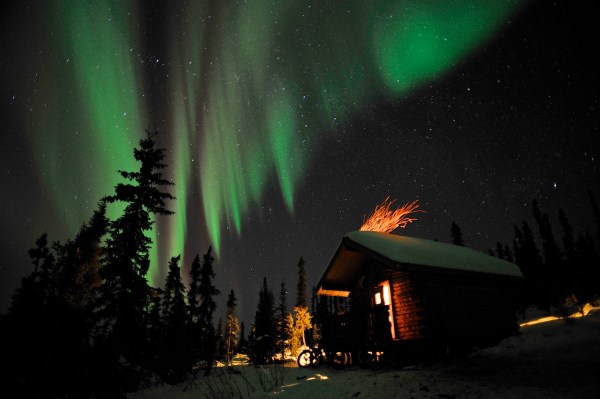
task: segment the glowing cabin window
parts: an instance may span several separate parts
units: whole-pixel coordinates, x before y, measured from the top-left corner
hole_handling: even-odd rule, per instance
[[[395,328],[394,324],[393,311],[392,307],[391,300],[390,286],[389,281],[384,281],[380,286],[382,289],[383,299],[384,305],[388,305],[388,319],[390,323],[390,326],[392,339],[396,339]],[[381,302],[381,298],[379,303]]]
[[[384,305],[390,305],[391,302],[390,293],[389,283],[387,281],[383,286],[383,297]]]
[[[374,301],[375,299],[375,304],[377,305],[381,304],[381,295],[378,291],[375,295]]]
[[[387,307],[388,315],[388,319],[390,323],[392,339],[396,339],[395,327],[394,324],[393,314],[390,285],[389,281],[384,281],[377,286],[373,288],[372,293],[372,298],[374,306],[382,305]]]

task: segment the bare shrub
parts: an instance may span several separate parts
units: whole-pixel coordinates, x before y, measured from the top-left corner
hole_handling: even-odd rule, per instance
[[[259,365],[254,367],[260,384],[264,392],[278,392],[281,387],[283,383],[284,378],[287,371],[283,363],[281,364],[275,364],[264,366]]]

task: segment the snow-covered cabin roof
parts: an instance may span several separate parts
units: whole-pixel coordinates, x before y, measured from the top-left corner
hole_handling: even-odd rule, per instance
[[[323,276],[318,286],[320,294],[347,296],[350,286],[354,283],[365,266],[368,258],[375,258],[382,264],[408,270],[437,268],[451,271],[474,272],[521,278],[522,274],[518,266],[510,262],[464,247],[429,240],[370,231],[355,231],[346,234]]]

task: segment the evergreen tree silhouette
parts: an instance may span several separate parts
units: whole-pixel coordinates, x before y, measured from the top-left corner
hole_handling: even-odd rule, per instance
[[[189,321],[190,345],[190,351],[196,360],[201,360],[206,366],[205,374],[209,375],[215,358],[217,339],[213,319],[217,304],[214,298],[221,293],[215,286],[213,282],[215,278],[213,263],[215,259],[212,255],[212,246],[209,246],[200,263],[200,257],[196,255],[190,268],[190,288],[188,292]]]
[[[204,253],[202,267],[200,273],[200,282],[198,288],[198,293],[200,297],[200,300],[198,316],[198,321],[204,330],[210,329],[213,325],[213,316],[216,309],[216,303],[214,297],[220,294],[220,291],[212,284],[215,277],[213,266],[214,258],[212,255],[212,245],[208,249],[206,255]]]
[[[212,255],[212,246],[210,246],[204,255],[199,275],[199,282],[192,281],[192,286],[197,286],[197,292],[198,304],[195,325],[192,332],[197,340],[193,346],[199,349],[199,353],[200,359],[204,361],[207,366],[205,374],[209,374],[215,358],[215,352],[217,343],[213,321],[213,317],[216,307],[215,296],[219,295],[220,291],[214,286],[213,281],[215,277],[213,266],[214,258]]]
[[[141,375],[135,365],[141,365],[151,349],[148,344],[146,334],[146,310],[150,302],[150,289],[145,278],[150,265],[150,253],[151,239],[146,235],[153,225],[152,215],[167,215],[172,213],[165,208],[165,200],[175,199],[172,195],[161,190],[172,183],[162,177],[164,150],[155,148],[154,134],[147,133],[146,138],[140,140],[139,147],[134,149],[134,157],[141,164],[139,170],[134,172],[118,171],[128,183],[119,183],[115,188],[115,194],[104,198],[107,203],[120,202],[126,204],[122,216],[110,223],[109,232],[104,251],[103,266],[100,271],[104,282],[101,288],[101,299],[96,313],[100,319],[97,337],[99,354],[98,364],[100,373],[104,373],[101,389],[113,390],[112,395],[119,395],[124,392],[136,389]]]
[[[162,302],[163,324],[162,357],[161,361],[163,370],[163,378],[165,382],[172,384],[178,383],[182,381],[191,369],[191,358],[189,354],[189,345],[187,333],[188,318],[185,300],[185,289],[181,278],[179,264],[180,256],[170,258],[169,269],[166,279]]]
[[[465,246],[462,233],[460,228],[455,221],[453,221],[451,227],[451,231],[452,243],[455,245],[461,246]]]
[[[268,287],[266,277],[264,277],[262,286],[259,293],[259,299],[255,315],[253,337],[251,344],[251,360],[256,364],[270,363],[275,350],[275,344],[276,324],[274,306],[274,299],[273,294]]]
[[[101,284],[99,272],[101,257],[100,243],[107,230],[109,221],[106,217],[106,205],[102,201],[88,223],[83,225],[74,240],[67,240],[64,244],[54,243],[53,250],[56,260],[53,274],[51,278],[52,293],[45,311],[48,320],[46,336],[47,342],[43,356],[45,367],[41,367],[45,387],[52,385],[54,392],[75,396],[89,394],[91,383],[89,374],[91,350],[90,339],[95,323],[92,313],[98,288]]]
[[[559,221],[561,225],[563,231],[563,235],[562,240],[566,258],[571,264],[578,264],[578,257],[575,245],[575,240],[573,235],[574,231],[573,227],[570,224],[563,209],[561,207],[559,210]]]
[[[245,326],[244,322],[240,322],[240,337],[238,347],[238,352],[241,353],[246,354],[248,348],[247,347],[247,341],[245,337]]]
[[[214,332],[214,350],[213,359],[217,359],[221,360],[225,358],[225,342],[223,328],[223,321],[221,317],[219,317],[217,322],[217,326]],[[210,373],[210,367],[208,367],[206,372]]]
[[[588,191],[588,195],[592,209],[593,214],[596,221],[597,226],[596,241],[597,248],[600,248],[600,210],[593,194],[591,191]]]
[[[563,231],[562,242],[565,253],[564,266],[564,272],[562,278],[566,281],[565,285],[566,293],[570,295],[572,301],[582,308],[585,303],[587,296],[583,288],[586,277],[582,267],[576,247],[575,239],[573,234],[574,230],[570,224],[563,209],[559,208],[559,221]]]
[[[306,279],[306,275],[305,262],[302,256],[299,259],[297,266],[298,268],[297,295],[296,300],[296,306],[307,307],[307,296],[306,292],[307,288]]]
[[[46,378],[42,375],[47,368],[45,361],[48,328],[52,321],[48,316],[51,288],[49,284],[51,275],[55,264],[55,259],[48,245],[47,234],[43,233],[35,242],[35,247],[27,251],[34,266],[32,273],[21,280],[21,284],[14,294],[7,314],[0,319],[0,333],[3,361],[10,366],[5,368],[6,388],[10,392],[17,392],[24,397],[37,397],[50,390],[43,386]],[[38,363],[42,373],[31,373],[32,360]]]
[[[560,304],[566,294],[567,288],[562,276],[562,254],[556,242],[547,213],[542,215],[537,200],[533,199],[532,203],[533,213],[539,229],[539,234],[542,241],[542,245],[544,256],[544,272],[543,276],[547,292],[547,302],[546,306]]]
[[[147,360],[148,368],[160,375],[164,373],[164,367],[162,361],[163,354],[164,324],[162,314],[161,304],[164,291],[159,288],[151,288],[149,309],[147,315],[148,341],[155,346],[156,350],[151,351]]]
[[[287,291],[285,287],[285,282],[282,280],[280,288],[279,297],[279,304],[277,314],[277,324],[276,347],[276,351],[284,355],[286,348],[286,343],[289,339],[290,333],[287,327],[286,320],[288,311],[287,310]]]
[[[499,242],[497,242],[496,247],[496,251],[497,257],[501,259],[505,259],[504,248],[504,246]]]
[[[515,257],[515,261],[520,268],[525,280],[525,286],[523,292],[524,296],[522,301],[524,307],[534,304],[545,307],[548,301],[547,296],[548,296],[543,273],[543,261],[536,244],[532,231],[527,222],[523,221],[521,230],[514,224],[515,237],[513,244]]]
[[[199,291],[201,271],[201,264],[200,259],[198,253],[194,258],[189,271],[190,279],[190,287],[188,291],[188,302],[190,318],[193,323],[197,322],[200,316],[199,314],[201,297],[200,296]]]
[[[227,307],[225,329],[224,337],[225,345],[225,354],[226,364],[230,366],[235,351],[238,345],[239,322],[235,314],[237,304],[237,300],[233,288],[229,294],[226,306]]]
[[[509,246],[507,245],[509,244],[504,244],[504,256],[507,261],[512,262],[513,262],[513,257]]]
[[[581,298],[580,302],[590,302],[596,306],[600,300],[600,255],[594,244],[594,238],[590,232],[586,230],[585,234],[580,232],[576,244],[577,253],[581,263],[581,271],[583,275],[583,279],[579,281],[579,290]]]
[[[190,336],[190,348],[189,348],[192,358],[198,361],[202,359],[203,354],[202,329],[199,322],[200,316],[200,309],[201,297],[199,292],[200,288],[200,281],[202,265],[198,253],[193,260],[189,271],[190,281],[188,293],[188,312],[189,316],[188,325],[188,329]]]
[[[87,224],[83,224],[75,239],[62,244],[55,242],[50,249],[46,233],[37,239],[35,248],[28,251],[34,267],[33,272],[22,280],[22,284],[15,294],[7,315],[0,320],[0,325],[3,359],[10,366],[5,374],[10,384],[15,383],[8,390],[27,397],[73,397],[90,395],[90,365],[89,358],[91,349],[89,336],[93,325],[89,304],[93,300],[95,288],[99,285],[98,271],[99,243],[106,230],[105,205],[101,204]],[[31,369],[32,364],[36,365],[34,373]]]

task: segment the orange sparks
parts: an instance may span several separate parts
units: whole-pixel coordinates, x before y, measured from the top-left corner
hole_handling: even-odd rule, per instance
[[[374,231],[386,233],[390,233],[399,227],[405,228],[407,224],[418,219],[408,217],[409,214],[416,212],[425,212],[422,210],[418,210],[419,207],[418,200],[414,200],[413,202],[407,203],[393,211],[389,209],[395,201],[388,196],[382,204],[376,206],[373,212],[369,217],[365,219],[359,230],[362,231]]]

